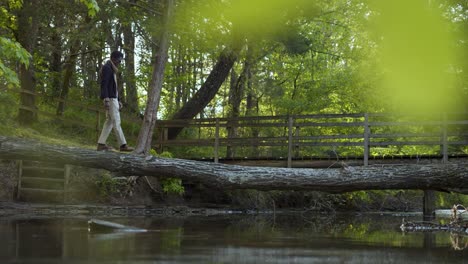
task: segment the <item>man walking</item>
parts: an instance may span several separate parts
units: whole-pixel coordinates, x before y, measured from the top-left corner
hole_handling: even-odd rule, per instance
[[[127,146],[127,143],[121,127],[120,110],[122,106],[121,102],[119,102],[119,98],[117,80],[118,67],[123,59],[123,54],[118,51],[113,51],[111,54],[111,58],[102,66],[100,74],[101,76],[101,93],[100,97],[103,101],[106,111],[106,120],[99,138],[97,149],[99,151],[114,150],[111,146],[106,145],[107,138],[113,128],[118,142],[120,146],[120,151],[132,152],[134,148]]]

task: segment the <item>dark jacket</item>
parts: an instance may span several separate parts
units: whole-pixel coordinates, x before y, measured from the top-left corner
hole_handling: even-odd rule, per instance
[[[109,61],[103,65],[101,69],[101,92],[100,97],[101,99],[108,98],[117,98],[117,86],[114,79],[114,71],[113,69],[110,61]]]

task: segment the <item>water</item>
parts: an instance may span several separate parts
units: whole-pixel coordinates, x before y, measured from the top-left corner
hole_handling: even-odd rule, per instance
[[[327,216],[294,214],[282,215],[233,215],[211,216],[137,218],[102,218],[108,221],[148,229],[148,232],[138,233],[121,232],[105,233],[88,233],[87,218],[61,219],[41,218],[19,219],[0,219],[0,263],[468,263],[468,238],[452,235],[448,233],[402,233],[399,229],[403,216],[381,215],[376,214]]]

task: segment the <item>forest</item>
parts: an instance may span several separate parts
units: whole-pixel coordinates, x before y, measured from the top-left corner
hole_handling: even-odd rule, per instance
[[[427,117],[456,112],[466,116],[468,95],[468,20],[468,0],[427,0],[413,1],[395,0],[390,3],[370,0],[250,0],[46,0],[0,0],[0,115],[2,135],[37,139],[55,143],[95,148],[99,120],[104,118],[104,110],[100,99],[99,70],[114,50],[122,51],[124,57],[118,76],[122,109],[123,128],[130,144],[136,147],[135,153],[152,154],[157,121],[200,118],[228,118],[327,114],[382,113],[417,114]],[[168,138],[191,138],[194,130],[175,128],[168,131]],[[201,149],[193,148],[162,154],[178,157],[188,152],[206,155]],[[436,150],[417,145],[404,153],[432,154]],[[458,153],[467,154],[468,149],[467,144],[456,146]],[[234,135],[242,132],[228,129],[222,133]],[[331,135],[337,131],[323,130],[323,134]]]

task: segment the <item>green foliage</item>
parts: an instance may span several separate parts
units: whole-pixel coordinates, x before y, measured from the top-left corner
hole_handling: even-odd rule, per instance
[[[355,191],[357,192],[352,192],[346,193],[343,195],[348,201],[353,202],[357,201],[362,202],[369,202],[370,200],[370,198],[367,191]]]
[[[341,210],[377,211],[421,211],[423,191],[411,190],[373,190],[371,191],[360,191],[345,193],[337,196],[341,197],[341,202],[340,199],[335,198],[336,202],[335,203],[337,207]]]
[[[11,69],[8,65],[8,61],[18,62],[27,66],[29,65],[30,54],[23,48],[21,46],[18,42],[12,40],[4,37],[0,37],[0,78],[5,80],[6,83],[16,86],[19,86],[19,81],[16,72]]]
[[[456,94],[460,91],[456,86],[453,65],[457,65],[460,57],[455,48],[460,36],[455,35],[453,30],[447,30],[453,22],[445,20],[442,15],[444,11],[437,4],[426,1],[416,1],[395,0],[391,1],[373,1],[373,7],[379,15],[372,16],[373,28],[379,53],[379,66],[384,73],[382,81],[378,83],[378,89],[382,89],[385,93],[387,98],[396,109],[407,111],[417,111],[429,114],[440,111],[456,111],[464,106],[465,102],[459,102]],[[395,16],[398,16],[398,23],[395,23]]]
[[[3,36],[0,36],[0,81],[2,81],[8,86],[19,86],[19,80],[17,74],[14,70],[18,62],[28,67],[31,55],[17,42],[13,39],[13,35],[9,31],[12,29],[16,29],[16,17],[12,15],[11,10],[20,9],[22,5],[22,1],[15,1],[9,0],[6,6],[0,6],[0,32]]]
[[[118,181],[114,179],[110,176],[110,175],[106,174],[101,177],[98,178],[95,183],[96,186],[99,194],[102,198],[106,199],[118,193],[122,186],[122,184]]]
[[[182,184],[182,180],[181,179],[173,178],[165,178],[160,180],[162,187],[163,191],[166,193],[175,193],[173,194],[183,195],[185,191],[185,190]]]
[[[172,193],[180,195],[184,194],[185,190],[182,184],[182,180],[181,179],[173,178],[163,178],[165,179],[160,179],[160,181],[162,188],[165,193]],[[165,151],[161,153],[157,153],[154,149],[150,149],[150,154],[157,157],[171,158],[173,157],[172,153]]]
[[[156,150],[152,149],[150,149],[150,155],[158,157],[169,158],[173,158],[173,154],[171,152],[165,151],[161,153],[157,153]]]
[[[460,204],[466,206],[468,206],[468,195],[461,194],[457,193],[446,193],[438,192],[437,195],[438,199],[437,200],[437,207],[445,209],[450,209],[453,205]]]
[[[12,122],[12,118],[10,117],[15,116],[16,111],[18,110],[14,107],[16,104],[17,99],[10,93],[8,93],[2,92],[4,93],[0,93],[0,121],[4,124],[2,127],[6,128],[5,124],[9,124]]]
[[[97,12],[99,12],[100,9],[98,3],[97,4],[96,0],[79,0],[82,4],[86,5],[86,6],[88,10],[88,14],[91,18],[92,17],[96,16]]]

